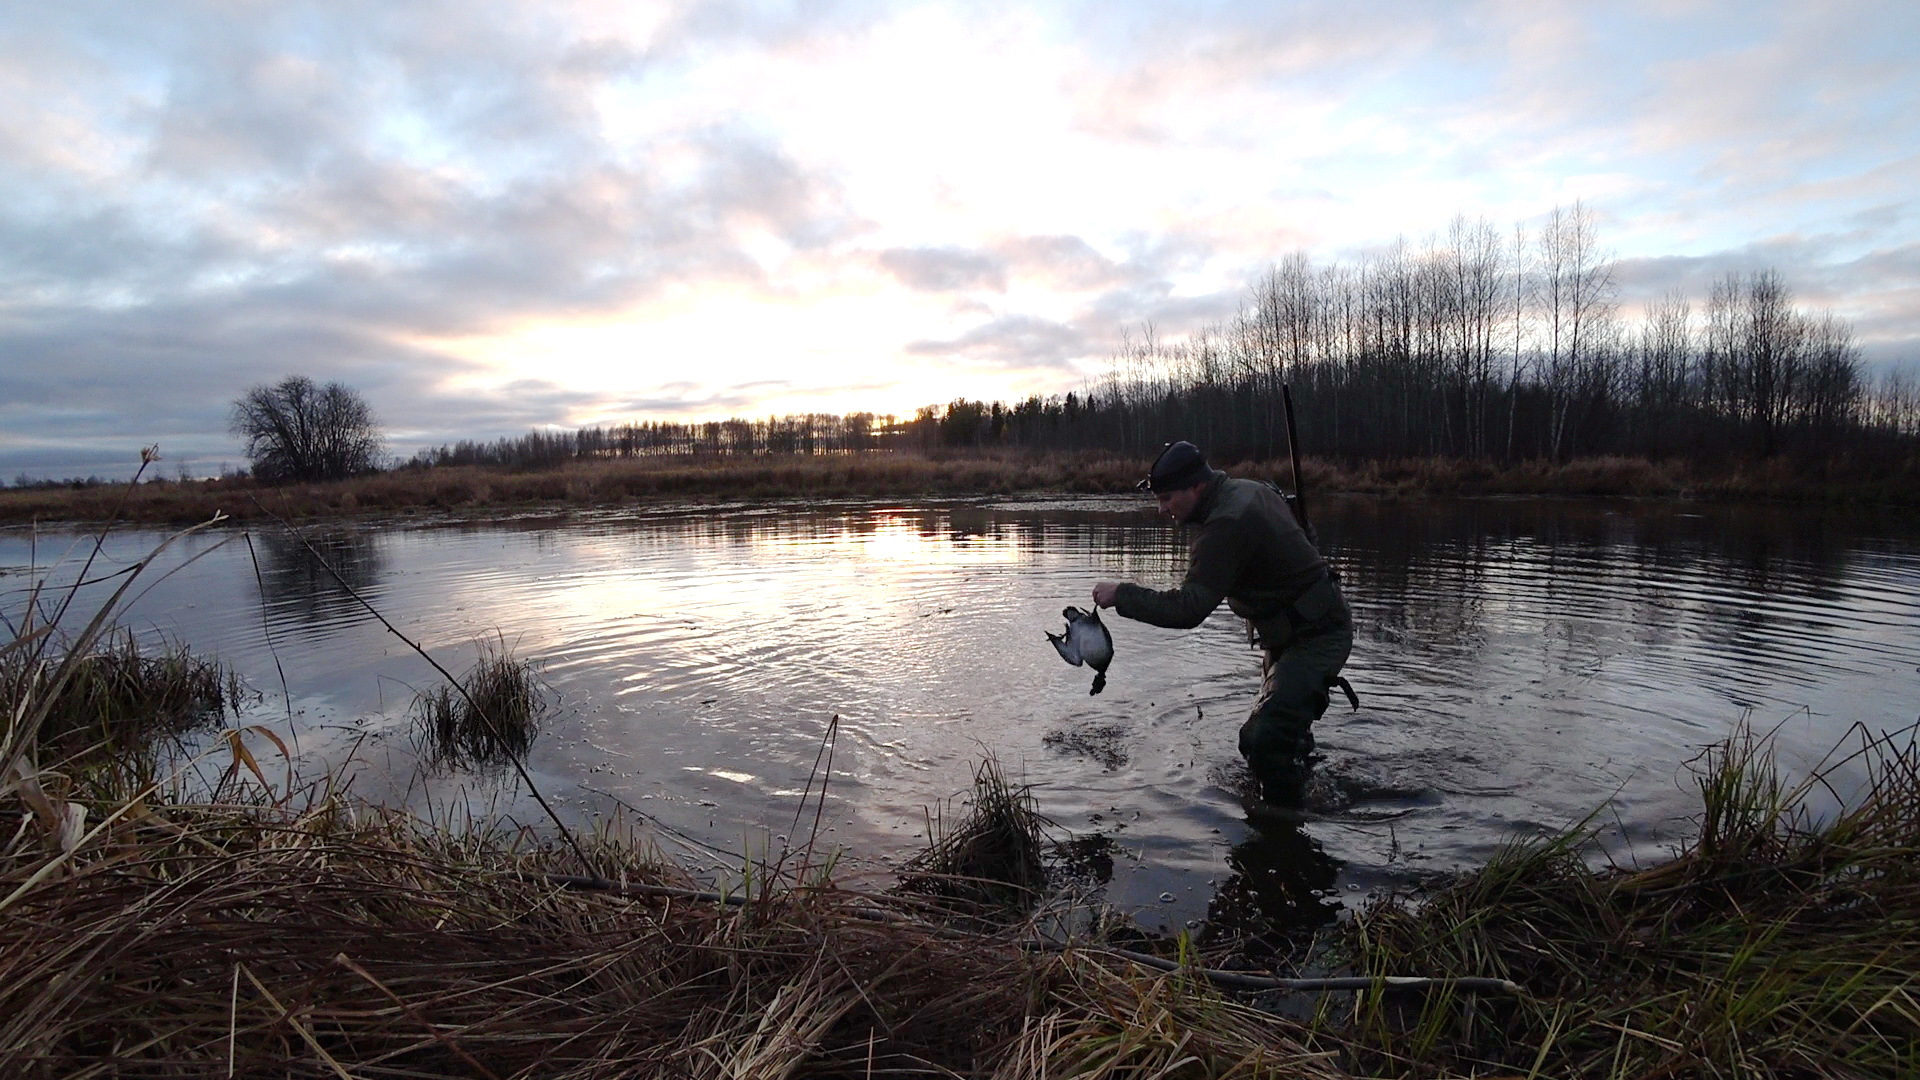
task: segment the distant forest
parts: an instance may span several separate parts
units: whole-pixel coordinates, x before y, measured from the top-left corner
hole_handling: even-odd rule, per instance
[[[534,468],[578,460],[665,454],[823,454],[885,449],[1017,448],[1148,453],[1172,438],[1191,438],[1221,460],[1277,457],[1286,451],[1280,387],[1291,386],[1307,452],[1347,460],[1434,456],[1511,462],[1616,455],[1715,460],[1793,455],[1906,456],[1920,441],[1920,384],[1898,373],[1867,380],[1850,325],[1830,314],[1800,310],[1777,271],[1726,275],[1701,299],[1669,293],[1632,321],[1620,314],[1612,261],[1600,248],[1591,211],[1578,204],[1555,211],[1536,232],[1457,217],[1445,233],[1417,246],[1404,243],[1352,265],[1317,265],[1302,253],[1286,257],[1256,282],[1238,315],[1177,342],[1164,342],[1148,327],[1122,349],[1104,378],[1078,392],[1011,403],[960,400],[920,409],[913,418],[821,414],[689,423],[647,422],[455,444],[416,454],[412,467],[478,464]]]

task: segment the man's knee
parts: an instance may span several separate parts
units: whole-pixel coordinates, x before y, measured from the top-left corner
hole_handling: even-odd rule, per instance
[[[1239,752],[1251,762],[1256,758],[1281,759],[1302,759],[1313,750],[1314,742],[1310,727],[1317,714],[1297,708],[1274,708],[1271,703],[1263,703],[1240,728]],[[1319,709],[1324,712],[1324,702]]]

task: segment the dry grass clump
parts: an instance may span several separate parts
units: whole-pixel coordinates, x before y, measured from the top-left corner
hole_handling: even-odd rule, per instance
[[[1781,781],[1763,742],[1744,736],[1708,753],[1697,767],[1703,810],[1698,839],[1671,862],[1648,869],[1592,872],[1583,860],[1584,832],[1513,847],[1485,868],[1416,905],[1395,901],[1374,907],[1352,922],[1345,937],[1352,963],[1364,972],[1384,974],[1412,967],[1516,979],[1537,995],[1524,1001],[1432,996],[1414,1006],[1372,998],[1362,1001],[1344,1034],[1362,1047],[1351,1063],[1367,1071],[1409,1076],[1496,1069],[1591,1077],[1908,1077],[1920,1074],[1920,752],[1910,730],[1898,738],[1861,736],[1871,786],[1851,808],[1818,822],[1807,811],[1808,798],[1827,782],[1821,775],[1789,788]]]
[[[983,913],[997,910],[1020,911],[1031,908],[1047,889],[1047,877],[1043,860],[1046,822],[1035,809],[1029,788],[1011,786],[996,762],[990,757],[976,769],[968,813],[950,825],[942,818],[928,817],[929,847],[910,860],[901,873],[900,891],[952,902],[962,909]]]
[[[23,647],[0,656],[0,709],[11,715],[26,701],[51,699],[36,738],[41,754],[51,760],[133,753],[157,739],[181,735],[221,720],[239,701],[242,691],[236,675],[216,661],[194,655],[182,644],[145,648],[127,631],[105,633],[80,653],[43,656]],[[63,664],[68,668],[63,677],[56,678]]]
[[[1349,1075],[1339,1067],[1335,1050],[1313,1051],[1303,1044],[1307,1034],[1293,1022],[1225,998],[1184,975],[1149,977],[1120,973],[1084,954],[1063,953],[1047,1011],[1028,1018],[1019,1037],[993,1074],[996,1080],[1111,1080],[1160,1077],[1239,1078],[1287,1077],[1302,1080],[1333,1080]]]
[[[482,643],[478,660],[457,686],[444,684],[418,694],[414,706],[416,738],[431,760],[460,767],[485,767],[526,759],[547,708],[546,696],[531,663],[515,658],[505,646]]]

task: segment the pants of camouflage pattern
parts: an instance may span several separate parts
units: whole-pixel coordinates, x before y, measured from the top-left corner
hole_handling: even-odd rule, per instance
[[[1329,706],[1329,680],[1339,673],[1349,655],[1353,641],[1352,627],[1341,627],[1263,654],[1263,685],[1260,699],[1239,733],[1239,749],[1260,785],[1264,801],[1279,805],[1298,806],[1303,796],[1309,767],[1308,756],[1315,747],[1311,727]]]

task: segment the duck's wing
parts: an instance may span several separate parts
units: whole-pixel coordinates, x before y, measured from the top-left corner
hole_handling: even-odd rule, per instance
[[[1074,666],[1081,666],[1083,661],[1077,648],[1067,635],[1062,634],[1058,635],[1051,632],[1045,632],[1048,639],[1053,645],[1063,660]]]

